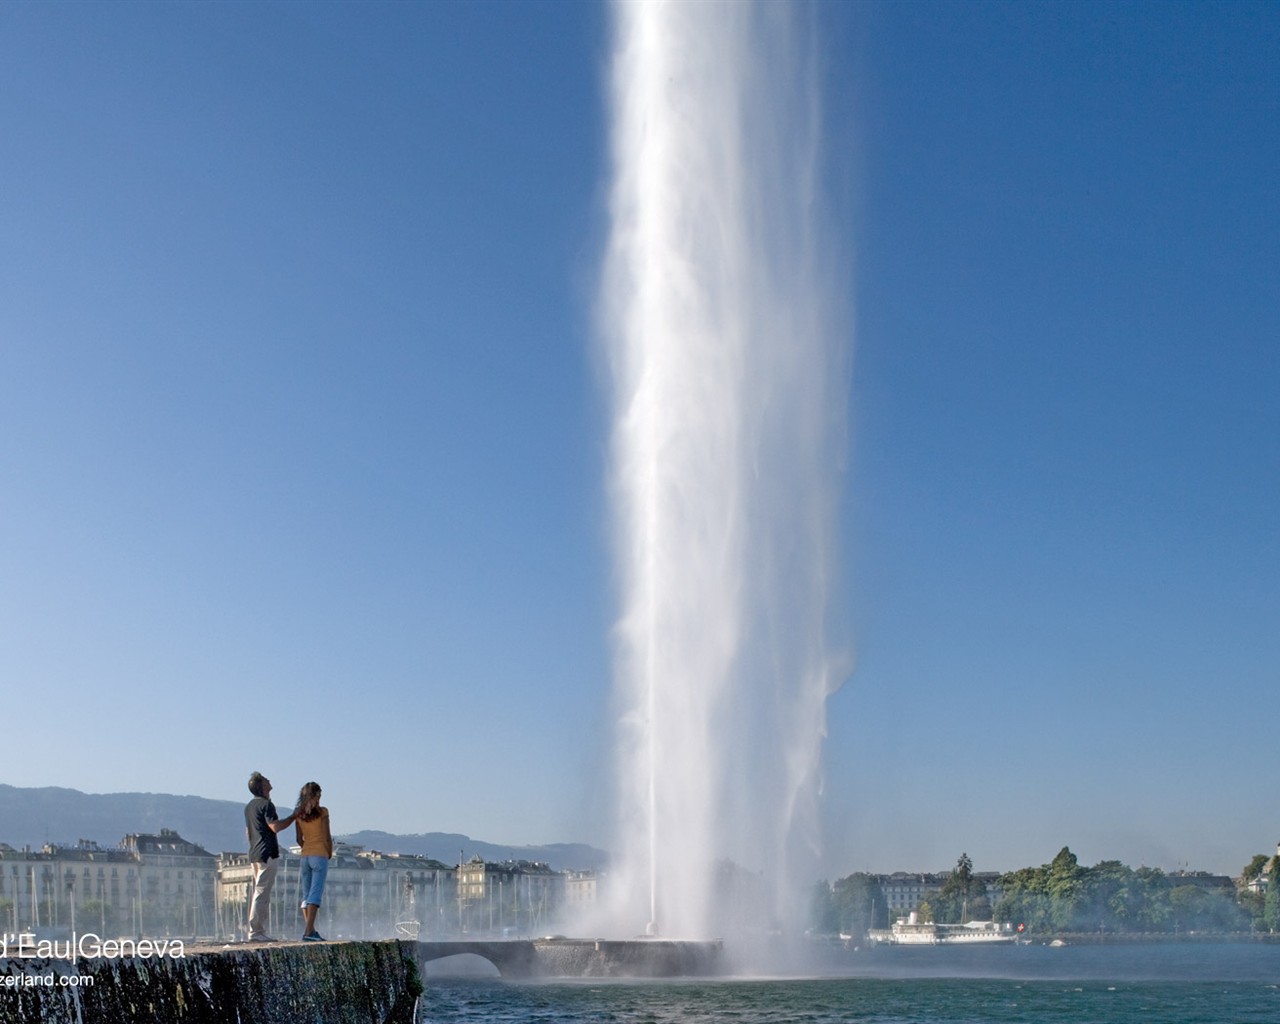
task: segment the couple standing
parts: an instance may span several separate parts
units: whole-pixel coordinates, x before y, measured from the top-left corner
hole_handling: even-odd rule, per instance
[[[267,933],[270,896],[279,863],[279,845],[276,834],[294,823],[301,852],[300,889],[304,922],[303,941],[325,941],[314,927],[322,897],[329,861],[334,852],[328,810],[320,805],[321,788],[316,782],[308,782],[302,787],[294,811],[281,821],[270,797],[272,783],[257,771],[250,776],[248,787],[253,797],[245,807],[246,827],[249,845],[249,857],[254,881],[249,912],[248,941],[275,942]]]

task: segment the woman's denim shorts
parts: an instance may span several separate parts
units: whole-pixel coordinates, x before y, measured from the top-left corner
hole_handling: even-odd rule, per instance
[[[300,883],[301,900],[303,904],[311,904],[320,906],[329,864],[329,858],[322,856],[305,856],[301,858]]]

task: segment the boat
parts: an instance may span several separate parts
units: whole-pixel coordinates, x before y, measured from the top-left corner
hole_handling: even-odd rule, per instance
[[[868,938],[873,944],[902,945],[964,945],[1015,944],[1018,935],[1009,924],[1002,925],[993,921],[973,921],[956,924],[943,924],[919,921],[916,913],[912,912],[907,918],[900,918],[888,929],[872,929],[868,934]]]

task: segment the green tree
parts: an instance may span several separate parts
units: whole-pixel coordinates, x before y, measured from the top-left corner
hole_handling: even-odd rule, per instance
[[[1173,910],[1169,898],[1170,885],[1163,871],[1157,868],[1139,867],[1134,874],[1134,882],[1138,911],[1135,922],[1137,930],[1151,932],[1162,932],[1171,930],[1173,926]]]
[[[1077,856],[1064,846],[1048,867],[1046,887],[1050,902],[1050,918],[1054,927],[1060,930],[1071,930],[1078,926],[1077,917],[1087,895],[1083,869],[1079,868]]]
[[[1251,929],[1255,931],[1265,930],[1264,913],[1266,909],[1263,894],[1245,888],[1237,893],[1237,902],[1242,914],[1247,920]]]
[[[1050,864],[1035,868],[1028,868],[1002,876],[1001,883],[1004,894],[995,914],[1001,919],[1025,924],[1030,929],[1037,931],[1070,930],[1088,899],[1088,890],[1084,870],[1080,868],[1076,856],[1064,846]]]
[[[1233,898],[1219,890],[1211,890],[1195,885],[1173,886],[1169,892],[1169,901],[1176,929],[1190,931],[1223,931],[1236,930],[1246,925],[1245,915]]]
[[[839,929],[836,904],[831,885],[824,879],[816,883],[811,893],[809,918],[811,930],[817,934],[834,935]]]
[[[1083,873],[1083,889],[1076,915],[1082,929],[1108,931],[1125,931],[1134,911],[1130,904],[1132,870],[1118,861],[1103,861]]]
[[[1241,880],[1245,885],[1261,877],[1267,869],[1270,858],[1263,854],[1258,854],[1253,856],[1248,864],[1242,869]]]
[[[1000,883],[1003,895],[995,908],[994,915],[997,919],[1022,924],[1032,931],[1051,930],[1050,900],[1047,889],[1048,879],[1048,867],[1044,866],[1039,868],[1028,867],[1001,876]]]
[[[962,923],[967,915],[968,909],[968,902],[972,893],[973,880],[972,861],[963,851],[951,876],[956,881],[963,898],[963,902],[960,919]]]
[[[1169,897],[1175,930],[1196,931],[1197,923],[1208,914],[1208,893],[1196,886],[1181,885],[1170,888]]]
[[[1104,931],[1160,933],[1176,930],[1233,931],[1249,928],[1273,927],[1280,905],[1274,908],[1270,919],[1261,897],[1242,888],[1236,893],[1194,885],[1178,885],[1160,869],[1144,867],[1134,870],[1117,861],[1104,861],[1090,868],[1081,867],[1069,848],[1064,847],[1049,865],[1012,872],[1001,877],[1002,898],[995,910],[997,919],[1026,924],[1032,931]],[[1245,868],[1245,877],[1260,871],[1257,857]]]
[[[931,902],[935,915],[935,920],[941,923],[955,923],[990,916],[991,910],[985,883],[974,877],[971,860],[966,853],[962,854],[942,889]]]
[[[1280,927],[1280,853],[1271,860],[1268,872],[1268,883],[1264,903],[1263,922],[1267,930],[1274,932]]]
[[[1265,900],[1263,894],[1250,886],[1266,874],[1270,858],[1263,854],[1256,854],[1242,870],[1237,890],[1237,901],[1242,913],[1249,921],[1251,929],[1261,931],[1266,929],[1265,918]]]
[[[839,932],[861,938],[873,927],[888,927],[889,910],[882,889],[874,876],[858,872],[838,880],[833,887],[837,926]]]

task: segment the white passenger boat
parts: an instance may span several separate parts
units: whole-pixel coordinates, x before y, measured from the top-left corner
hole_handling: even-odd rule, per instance
[[[898,919],[890,929],[873,929],[868,934],[869,941],[876,944],[903,945],[965,945],[1012,944],[1016,942],[1017,934],[1009,924],[1004,925],[991,921],[972,921],[960,924],[940,924],[932,922],[920,922],[914,912],[906,918]]]

